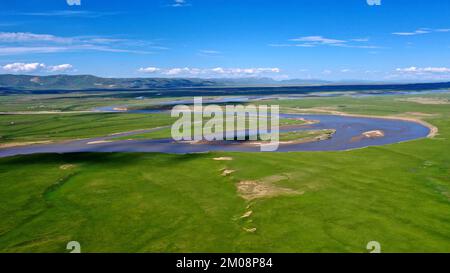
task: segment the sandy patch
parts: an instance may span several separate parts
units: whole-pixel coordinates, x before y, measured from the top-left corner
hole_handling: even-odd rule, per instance
[[[435,126],[422,119],[423,115],[422,116],[418,115],[411,115],[411,112],[401,114],[392,116],[382,116],[366,115],[350,114],[343,112],[335,110],[337,108],[329,107],[318,107],[314,108],[289,108],[289,110],[294,110],[293,114],[297,112],[306,113],[325,113],[334,115],[338,115],[354,117],[361,117],[374,118],[387,119],[402,120],[414,122],[418,123],[430,129],[430,132],[427,137],[431,138],[435,137],[438,133],[438,128]]]
[[[241,181],[237,184],[237,188],[239,195],[243,198],[247,200],[252,200],[254,199],[272,197],[281,195],[302,194],[305,192],[299,192],[291,189],[277,186],[273,183],[287,179],[289,177],[280,175],[276,175],[257,180],[251,180]]]
[[[216,157],[218,158],[213,158],[213,160],[218,161],[230,161],[234,159],[231,157]]]
[[[114,107],[113,110],[116,111],[128,111],[128,108],[124,107]]]
[[[302,124],[296,124],[279,126],[282,127],[294,127],[309,125],[316,124],[320,122],[317,120],[311,120],[303,118],[288,118],[286,119],[295,120],[299,120],[303,122]]]
[[[256,230],[256,228],[243,228],[243,230],[250,233],[254,233]]]
[[[228,176],[236,171],[234,170],[229,169],[225,169],[223,170],[221,175],[224,176]]]
[[[384,131],[380,130],[373,130],[371,131],[363,132],[361,135],[357,136],[351,138],[351,142],[361,141],[363,139],[371,139],[384,137],[385,135]]]
[[[67,170],[72,169],[76,167],[76,165],[72,164],[64,164],[59,167],[61,170]]]
[[[436,105],[441,105],[450,104],[450,102],[448,99],[438,98],[430,98],[420,97],[416,97],[414,98],[410,98],[400,99],[396,99],[399,101],[410,102],[419,103],[417,104]]]
[[[372,130],[374,131],[369,131],[362,133],[362,136],[366,138],[377,138],[384,137],[385,135],[384,131],[380,130]]]
[[[8,143],[0,144],[0,148],[9,148],[13,147],[24,146],[40,144],[48,144],[53,142],[51,141],[36,141],[32,142],[26,142]]]
[[[286,110],[292,111],[295,113],[323,113],[334,114],[338,115],[342,113],[342,112],[337,111],[338,108],[336,107],[313,107],[311,108],[289,108]]]
[[[292,140],[281,141],[280,139],[279,144],[279,145],[294,144],[300,144],[314,142],[326,140],[332,138],[336,131],[335,129],[325,129],[323,130],[328,130],[332,131],[328,133],[324,133],[316,136],[306,137],[301,138]],[[247,141],[241,145],[258,146],[271,145],[271,144],[267,142],[255,141]],[[317,132],[317,130],[314,130],[310,131],[310,134],[313,134]]]
[[[239,218],[247,218],[251,216],[253,212],[253,210],[252,212],[251,210],[246,212]]]
[[[406,112],[405,115],[413,116],[422,117],[436,117],[440,115],[438,114],[434,114],[419,112]]]
[[[98,141],[92,141],[85,144],[90,145],[100,144],[109,143],[113,142],[114,141],[106,140],[100,140]]]

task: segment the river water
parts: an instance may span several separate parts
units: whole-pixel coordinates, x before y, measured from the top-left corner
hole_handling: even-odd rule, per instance
[[[290,118],[303,118],[309,120],[316,120],[320,123],[303,126],[297,126],[283,131],[327,129],[336,129],[336,133],[329,139],[315,142],[296,144],[282,144],[276,152],[315,151],[336,151],[353,149],[371,146],[377,146],[423,138],[427,137],[430,131],[426,126],[410,121],[388,119],[334,115],[287,114],[282,114],[281,117]],[[69,141],[63,143],[43,144],[0,149],[0,157],[5,157],[23,154],[52,153],[95,152],[150,152],[177,153],[181,154],[214,151],[260,151],[260,147],[239,142],[210,142],[206,144],[192,144],[175,142],[171,139],[147,140],[116,140],[109,142],[115,138],[135,134],[154,131],[160,129],[149,129],[140,131],[81,140]],[[386,136],[379,138],[363,138],[355,139],[363,133],[371,130],[382,130]]]

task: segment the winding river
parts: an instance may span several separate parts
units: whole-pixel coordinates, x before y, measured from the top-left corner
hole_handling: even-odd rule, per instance
[[[419,123],[411,121],[391,119],[333,115],[299,114],[282,114],[281,117],[290,118],[303,118],[309,120],[316,120],[320,122],[310,125],[298,126],[280,131],[314,130],[321,129],[336,129],[336,133],[330,139],[314,142],[295,144],[281,144],[277,152],[316,151],[337,151],[353,149],[371,146],[377,146],[423,138],[427,137],[430,132],[429,128]],[[156,128],[101,137],[57,143],[13,147],[0,149],[0,157],[5,157],[25,154],[48,153],[100,152],[148,152],[177,153],[181,154],[214,151],[242,151],[255,152],[260,151],[260,147],[236,142],[210,142],[206,144],[192,144],[175,142],[171,139],[145,140],[114,140],[114,138],[154,131],[163,129]],[[362,133],[374,130],[382,130],[385,135],[379,138],[358,138]],[[153,109],[148,112],[155,112]]]

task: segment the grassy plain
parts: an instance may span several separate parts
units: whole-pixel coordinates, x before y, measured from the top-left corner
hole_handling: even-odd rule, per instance
[[[147,129],[170,125],[175,120],[166,114],[131,114],[109,113],[81,113],[79,114],[52,114],[20,115],[0,115],[0,144],[34,141],[44,141],[48,140],[52,141],[93,137],[104,136],[110,134],[142,129]]]
[[[360,98],[340,97],[277,101],[284,109],[322,107],[357,114],[392,115],[407,113],[417,115],[439,128],[439,135],[431,139],[424,139],[378,147],[336,152],[250,153],[208,153],[184,155],[174,155],[150,153],[105,153],[55,154],[20,156],[0,159],[0,252],[65,252],[66,242],[73,240],[79,241],[84,252],[366,252],[367,241],[380,241],[382,252],[450,252],[450,105],[431,105],[399,100],[395,97],[368,97]],[[292,189],[293,194],[246,200],[239,196],[238,186],[241,181],[270,181],[272,188]],[[224,169],[235,171],[229,175],[221,175]],[[89,127],[93,124],[84,121],[82,126]],[[440,94],[441,98],[449,98],[449,94]],[[223,161],[216,158],[233,158]]]

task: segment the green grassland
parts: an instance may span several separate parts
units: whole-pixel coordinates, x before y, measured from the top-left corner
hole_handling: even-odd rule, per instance
[[[65,247],[70,240],[80,241],[82,252],[364,252],[368,241],[379,241],[383,252],[450,252],[450,105],[430,105],[401,101],[394,97],[372,97],[358,98],[340,97],[277,101],[284,109],[292,108],[329,107],[350,113],[388,115],[416,112],[431,114],[423,119],[438,127],[440,132],[437,137],[377,147],[335,152],[249,153],[224,153],[220,152],[183,155],[148,153],[105,153],[53,154],[21,156],[0,159],[0,252],[66,252]],[[280,194],[249,200],[243,199],[237,189],[241,181],[269,181],[272,188],[289,189],[292,194]],[[124,121],[120,131],[126,131],[132,122]],[[216,161],[216,157],[232,157],[232,161]],[[93,121],[83,120],[80,126],[90,127]],[[222,175],[223,169],[234,170],[230,175]],[[242,217],[248,210],[252,212],[250,216]],[[448,94],[442,94],[438,97],[450,98]],[[41,126],[46,126],[44,119]]]
[[[416,112],[434,114],[447,113],[450,104],[435,104],[437,105],[424,104],[402,101],[406,98],[419,98],[423,97],[446,100],[450,99],[449,93],[441,93],[439,94],[427,94],[411,96],[380,96],[375,98],[373,97],[351,97],[315,98],[306,98],[299,100],[285,100],[265,101],[261,103],[265,104],[274,103],[280,105],[282,112],[289,112],[296,108],[330,107],[339,111],[354,114],[365,114],[382,116],[400,114],[410,112]]]
[[[165,114],[130,114],[108,113],[85,113],[81,114],[49,114],[27,115],[0,115],[0,144],[5,143],[35,141],[52,141],[83,138],[102,136],[110,134],[142,129],[149,129],[163,126],[167,126],[173,123],[174,119]]]
[[[76,94],[64,95],[18,95],[0,96],[0,112],[4,112],[21,111],[26,112],[49,111],[77,111],[90,110],[95,107],[113,105],[124,103],[131,101],[124,99],[116,98],[107,94],[102,95],[98,97],[94,94],[86,95],[88,94],[82,94],[74,93]]]
[[[65,114],[47,114],[25,115],[21,114],[5,115],[0,115],[0,144],[40,141],[55,141],[103,136],[111,134],[143,129],[148,129],[172,125],[176,118],[171,118],[169,113],[136,114],[106,113],[83,113],[77,114],[67,113]],[[115,139],[149,139],[170,138],[171,134],[170,126],[157,131],[129,136]],[[305,124],[303,120],[281,119],[280,124],[281,126]],[[209,119],[205,118],[205,122]]]
[[[155,139],[160,139],[171,138],[172,128],[169,127],[150,132],[135,134],[132,135],[114,138],[113,140],[132,140]],[[215,128],[215,126],[209,123],[210,118],[204,117],[202,120],[202,126],[198,126],[198,128],[201,128],[207,132],[221,133],[232,132],[236,131],[237,125],[236,116],[234,119],[234,130],[227,130],[227,123],[232,121],[233,118],[225,118],[222,123],[222,128]],[[298,119],[283,118],[279,120],[279,126],[294,126],[305,125],[306,121]],[[194,139],[196,132],[196,124],[192,115],[191,122],[191,138]],[[245,126],[247,128],[251,127],[249,126],[250,120],[253,120],[253,122],[257,122],[257,118],[246,116]],[[280,137],[287,135],[287,134],[280,133]],[[176,120],[174,118],[172,121]]]
[[[16,95],[0,96],[0,112],[13,112],[15,111],[26,112],[52,111],[57,112],[88,111],[98,107],[107,106],[127,105],[131,108],[137,108],[154,104],[160,101],[175,100],[178,98],[150,98],[136,99],[136,97],[141,97],[147,94],[144,92],[138,92],[134,93],[115,91],[117,92],[104,92],[100,93],[92,92],[61,94],[24,95]]]
[[[167,98],[136,100],[123,98],[118,94],[94,94],[76,93],[68,95],[22,95],[0,96],[0,112],[9,113],[0,115],[0,144],[42,141],[55,141],[104,136],[110,134],[142,129],[148,129],[171,125],[177,118],[170,118],[170,113],[157,113],[135,114],[86,112],[98,107],[114,105],[129,105],[134,106],[151,105],[163,100],[176,100],[180,98]],[[140,134],[117,139],[152,139],[167,138],[171,136],[170,127],[153,132]],[[290,119],[280,119],[280,126],[301,125],[305,121]],[[209,99],[214,97],[205,97]]]

